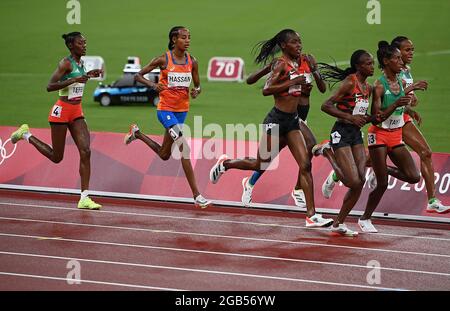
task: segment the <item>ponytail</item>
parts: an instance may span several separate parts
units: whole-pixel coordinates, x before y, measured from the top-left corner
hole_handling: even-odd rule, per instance
[[[333,66],[325,63],[318,63],[318,68],[323,80],[329,83],[331,88],[337,83],[344,80],[348,76],[357,72],[356,65],[360,64],[360,60],[361,56],[370,54],[364,50],[356,50],[352,55],[350,61],[350,66],[344,70],[336,66],[337,65]]]
[[[281,49],[281,44],[287,42],[289,35],[294,35],[297,33],[291,29],[284,29],[277,34],[272,38],[268,40],[262,41],[256,44],[254,48],[253,47],[253,52],[259,49],[259,53],[255,59],[255,63],[265,65],[269,60],[272,61],[274,57]]]

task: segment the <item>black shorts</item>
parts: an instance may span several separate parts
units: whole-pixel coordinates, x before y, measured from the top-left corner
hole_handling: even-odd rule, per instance
[[[341,122],[336,122],[333,127],[331,131],[330,138],[330,143],[333,149],[333,150],[337,149],[341,147],[358,145],[359,144],[363,144],[363,141],[361,129],[357,126]]]
[[[292,113],[288,113],[281,111],[275,107],[267,115],[263,122],[264,126],[264,130],[265,130],[267,134],[271,134],[274,127],[277,126],[278,130],[279,136],[285,136],[291,131],[296,130],[300,130],[299,123],[299,118],[297,112]]]
[[[297,109],[298,115],[301,120],[306,121],[307,119],[308,114],[310,107],[309,105],[298,105]]]

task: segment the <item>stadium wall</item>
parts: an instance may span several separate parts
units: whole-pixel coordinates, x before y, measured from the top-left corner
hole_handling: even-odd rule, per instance
[[[91,176],[90,187],[94,195],[185,202],[193,202],[190,189],[184,175],[180,161],[172,159],[161,161],[143,142],[134,142],[126,147],[123,142],[123,135],[117,133],[91,132]],[[39,153],[32,145],[22,141],[13,146],[8,139],[11,133],[16,128],[0,126],[0,188],[58,192],[65,193],[79,193],[80,181],[78,170],[79,158],[77,149],[69,133],[66,142],[66,148],[63,161],[56,165]],[[423,179],[413,186],[390,177],[388,189],[374,215],[380,217],[441,222],[450,222],[450,214],[430,214],[425,211],[427,197]],[[298,167],[287,149],[281,152],[277,169],[266,172],[260,179],[253,192],[253,207],[297,211],[301,210],[295,206],[290,193],[296,182]],[[241,179],[251,174],[247,171],[229,170],[214,186],[209,180],[209,171],[216,160],[201,157],[206,139],[190,139],[192,161],[199,189],[204,196],[221,205],[241,206],[240,200],[242,191]],[[313,158],[313,171],[316,207],[319,212],[338,213],[346,191],[345,187],[338,184],[335,188],[332,198],[328,200],[322,197],[321,186],[332,168],[324,157]],[[435,178],[437,197],[446,205],[450,205],[450,153],[433,153],[433,161],[436,173]],[[366,182],[362,195],[351,214],[360,215],[364,209],[370,191]],[[216,141],[217,145],[225,147],[229,156],[236,156],[238,141]],[[51,143],[50,129],[33,129],[33,134],[45,142]],[[257,141],[238,142],[246,145],[247,156],[256,156]],[[150,136],[161,143],[162,136]],[[418,155],[412,153],[417,165],[419,165]],[[366,177],[371,172],[367,168]]]

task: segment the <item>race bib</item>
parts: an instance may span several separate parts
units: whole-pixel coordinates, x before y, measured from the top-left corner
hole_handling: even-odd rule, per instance
[[[366,115],[369,106],[369,102],[368,99],[365,99],[361,97],[357,97],[355,101],[355,106],[353,110],[353,115]]]
[[[190,72],[186,73],[180,72],[169,72],[168,75],[168,87],[171,88],[181,87],[185,88],[189,88],[190,85],[192,80],[192,76]]]
[[[404,109],[404,107],[398,107],[391,115],[391,116],[384,121],[382,123],[382,128],[387,129],[395,129],[403,127],[404,123],[403,113]]]
[[[68,98],[69,100],[73,99],[77,99],[82,97],[83,95],[85,84],[83,83],[75,83],[68,86]]]
[[[62,106],[56,105],[54,105],[52,109],[51,115],[52,117],[61,118],[62,110]]]
[[[301,94],[301,85],[292,85],[294,86],[290,86],[288,92],[289,95],[298,96]],[[290,74],[290,80],[291,80],[301,75],[297,74]]]
[[[376,134],[374,133],[368,133],[368,145],[370,146],[376,144]]]
[[[408,78],[404,78],[405,84],[406,82],[406,87],[408,87],[412,85],[413,83],[413,79]]]
[[[405,84],[406,82],[406,87],[404,88],[406,88],[412,85],[413,83],[413,79],[411,78],[404,78]],[[414,91],[410,91],[412,92],[409,92],[409,94],[414,94]],[[411,102],[410,103],[411,105]]]

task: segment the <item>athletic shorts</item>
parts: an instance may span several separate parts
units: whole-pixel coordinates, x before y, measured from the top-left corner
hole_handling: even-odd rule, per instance
[[[84,119],[84,116],[81,103],[77,104],[70,104],[65,102],[61,100],[58,100],[51,109],[49,113],[48,119],[49,123],[53,123],[68,124],[73,122],[78,119]]]
[[[273,131],[272,129],[278,126],[279,136],[285,136],[291,131],[296,130],[300,130],[299,123],[299,118],[297,112],[291,113],[284,112],[280,110],[273,106],[273,108],[266,117],[263,122],[266,133],[270,135]]]
[[[402,140],[402,128],[395,129],[393,130],[389,130],[383,129],[377,126],[371,125],[368,130],[368,144],[369,148],[376,146],[387,146],[388,150],[389,151],[397,147],[403,146],[404,144]]]
[[[411,116],[406,113],[403,114],[404,121],[405,125],[407,122],[411,122],[412,120]]]
[[[164,128],[168,129],[177,124],[184,124],[184,122],[187,116],[187,111],[185,112],[175,112],[164,110],[157,110],[157,115],[158,119],[164,127]]]
[[[306,121],[307,119],[308,114],[310,107],[309,105],[298,105],[297,109],[298,115],[301,120]]]
[[[349,147],[356,145],[363,144],[363,141],[361,129],[357,126],[352,124],[348,124],[343,122],[335,122],[335,123],[331,131],[330,138],[330,144],[334,150],[342,147],[351,146]]]

